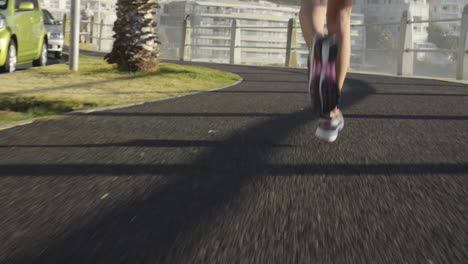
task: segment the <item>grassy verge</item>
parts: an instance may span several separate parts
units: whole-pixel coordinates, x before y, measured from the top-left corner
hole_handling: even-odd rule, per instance
[[[164,98],[192,92],[207,90],[233,83],[240,80],[239,76],[202,67],[182,66],[173,64],[161,63],[159,72],[153,73],[124,73],[117,71],[113,65],[109,65],[99,58],[83,56],[80,60],[80,71],[76,73],[69,72],[67,65],[56,65],[40,68],[33,68],[25,71],[0,75],[0,124],[13,121],[57,114],[74,110],[100,106],[106,106],[143,101]]]

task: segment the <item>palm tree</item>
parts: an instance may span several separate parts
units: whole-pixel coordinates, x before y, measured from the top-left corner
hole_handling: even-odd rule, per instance
[[[113,30],[115,39],[112,51],[105,56],[105,60],[111,64],[116,63],[119,71],[144,72],[150,72],[158,70],[159,59],[160,55],[159,50],[159,42],[156,32],[155,9],[160,7],[156,0],[118,0],[117,5],[117,19],[114,24]]]

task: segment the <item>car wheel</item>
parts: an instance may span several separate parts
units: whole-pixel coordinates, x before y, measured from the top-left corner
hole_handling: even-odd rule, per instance
[[[41,54],[39,58],[39,59],[33,61],[33,66],[41,66],[39,67],[45,66],[47,65],[48,57],[48,53],[47,44],[45,40],[44,41],[42,47]]]
[[[16,44],[14,40],[11,40],[10,43],[7,55],[7,58],[4,66],[0,67],[0,72],[12,72],[16,71],[17,61],[17,57]]]

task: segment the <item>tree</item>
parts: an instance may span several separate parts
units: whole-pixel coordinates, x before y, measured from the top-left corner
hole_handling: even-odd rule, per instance
[[[156,33],[155,9],[160,7],[156,0],[118,0],[117,5],[117,19],[114,24],[113,30],[115,39],[112,51],[104,57],[109,64],[117,64],[119,71],[142,72],[148,72],[157,71],[160,57],[158,37]]]
[[[376,70],[388,72],[396,68],[396,54],[394,50],[397,46],[397,42],[398,38],[394,35],[398,34],[387,27],[377,26],[372,26],[366,27],[366,48],[369,50],[366,50],[366,63],[374,66]]]
[[[367,26],[366,37],[366,44],[367,48],[380,49],[391,49],[395,48],[397,44],[395,34],[390,29],[380,26],[369,26],[368,28]]]
[[[457,48],[458,38],[457,36],[451,35],[445,30],[440,26],[433,23],[431,23],[427,29],[428,33],[428,41],[433,43],[439,47],[445,49],[449,49],[454,50]]]

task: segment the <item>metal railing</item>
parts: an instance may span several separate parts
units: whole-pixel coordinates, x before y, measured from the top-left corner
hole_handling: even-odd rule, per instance
[[[409,11],[404,11],[401,18],[400,22],[384,23],[374,23],[352,24],[351,28],[362,27],[367,28],[373,26],[399,26],[400,33],[397,48],[389,49],[372,49],[364,48],[364,51],[385,52],[398,52],[396,71],[397,75],[413,75],[414,71],[414,57],[415,53],[451,53],[456,55],[456,79],[460,79],[468,80],[468,5],[466,5],[460,18],[432,20],[414,20]],[[259,49],[284,50],[285,54],[284,67],[297,67],[298,55],[298,51],[308,52],[307,48],[299,47],[298,34],[298,28],[296,19],[290,19],[287,28],[274,26],[250,26],[246,25],[238,26],[238,22],[235,18],[230,26],[196,26],[192,27],[190,22],[187,18],[183,23],[182,35],[182,39],[179,56],[180,60],[184,61],[191,60],[192,54],[192,47],[217,48],[225,48],[229,49],[229,63],[234,64],[241,64],[241,49]],[[414,49],[413,44],[414,28],[410,25],[425,23],[443,23],[445,22],[460,22],[460,36],[458,42],[458,46],[456,50],[448,49]],[[287,34],[286,46],[282,47],[252,46],[241,45],[241,31],[250,30],[254,29],[259,30],[273,29],[284,30]],[[230,45],[212,45],[192,44],[192,31],[198,29],[228,29],[230,32]]]
[[[102,51],[102,41],[114,41],[113,35],[108,36],[104,36],[104,32],[105,32],[104,28],[107,27],[111,28],[115,25],[111,24],[105,24],[103,19],[97,24],[95,17],[91,17],[90,21],[86,20],[80,20],[80,43],[81,41],[81,37],[84,36],[86,42],[92,44],[97,44],[98,51]],[[63,19],[63,32],[64,36],[70,33],[71,30],[70,27],[68,16],[67,14],[64,14]],[[81,32],[81,23],[87,23],[89,26],[89,31],[85,32]]]
[[[182,29],[182,39],[177,57],[181,60],[191,60],[193,49],[222,49],[229,52],[228,62],[232,64],[242,64],[242,51],[254,51],[263,50],[263,52],[284,53],[284,67],[298,67],[299,55],[308,53],[305,43],[299,35],[300,28],[296,19],[289,19],[288,27],[280,26],[241,25],[234,19],[231,25],[209,25],[191,26],[188,19],[183,22]],[[365,46],[365,33],[363,33],[363,47],[359,51],[364,62],[368,54],[391,53],[396,55],[396,65],[391,66],[398,75],[413,75],[415,68],[414,58],[417,53],[452,53],[456,59],[456,78],[468,80],[468,5],[464,8],[461,18],[456,18],[433,20],[414,20],[409,12],[403,12],[400,22],[351,24],[351,28],[366,30],[370,27],[378,26],[385,27],[399,27],[400,33],[396,46],[391,48],[369,48]],[[413,44],[413,24],[430,23],[447,23],[450,22],[459,22],[461,30],[457,49],[414,49]],[[95,45],[93,49],[103,50],[103,46],[109,47],[113,40],[111,28],[114,24],[105,24],[102,19],[98,24],[93,18],[90,22],[91,26],[89,33],[79,33],[87,37],[90,43]],[[242,45],[242,40],[252,41],[244,38],[241,33],[249,31],[276,32],[284,35],[271,37],[277,39],[284,38],[279,42],[282,46],[257,45],[259,46]],[[213,30],[226,29],[223,39],[227,42],[225,45],[213,43],[208,45],[196,43],[192,41],[195,37],[194,30],[205,30]],[[63,20],[64,34],[69,32],[66,14]],[[171,27],[180,29],[180,25]]]

